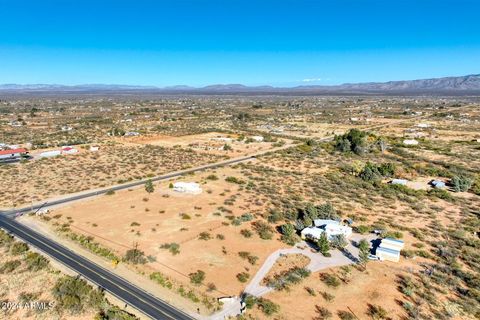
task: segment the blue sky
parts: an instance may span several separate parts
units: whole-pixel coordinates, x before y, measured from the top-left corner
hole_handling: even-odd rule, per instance
[[[216,83],[241,83],[251,85],[268,84],[278,86],[290,86],[306,84],[333,84],[349,82],[382,81],[480,73],[480,26],[478,15],[480,11],[480,0],[326,0],[135,0],[61,0],[0,0],[0,83],[58,83],[62,84],[107,83],[152,85],[163,86],[182,84],[198,86]]]

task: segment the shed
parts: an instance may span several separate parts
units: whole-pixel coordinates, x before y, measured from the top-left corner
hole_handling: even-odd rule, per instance
[[[398,262],[400,259],[400,251],[389,248],[381,247],[377,247],[376,249],[376,253],[375,255],[381,260],[385,260],[394,262]]]
[[[446,186],[445,182],[438,180],[433,180],[431,183],[431,185],[435,188],[441,189],[446,187]]]
[[[197,194],[202,192],[202,189],[201,189],[199,184],[194,182],[175,182],[173,185],[173,190],[178,192],[187,193]]]
[[[386,238],[381,240],[380,247],[399,251],[404,248],[404,242],[400,240],[390,238]]]
[[[403,144],[406,145],[417,145],[420,143],[417,140],[413,139],[405,139],[404,141],[403,139]]]
[[[407,183],[408,181],[404,179],[393,179],[391,182],[391,184],[400,185],[407,185]]]
[[[54,150],[50,151],[46,151],[39,154],[40,157],[42,158],[46,158],[53,157],[61,155],[61,151],[59,150]]]

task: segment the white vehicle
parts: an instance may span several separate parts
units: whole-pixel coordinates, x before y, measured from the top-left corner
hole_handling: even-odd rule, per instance
[[[369,254],[368,257],[369,260],[381,260],[380,257],[377,256],[372,254]]]

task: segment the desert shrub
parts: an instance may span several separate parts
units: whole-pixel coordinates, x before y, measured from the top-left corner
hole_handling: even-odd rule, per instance
[[[0,245],[1,247],[9,245],[14,242],[14,238],[4,231],[0,229]]]
[[[291,285],[301,283],[302,279],[306,278],[310,275],[310,271],[306,268],[294,267],[274,276],[274,278],[266,278],[267,286],[272,287],[276,290],[289,290]]]
[[[210,233],[206,232],[201,232],[198,237],[199,237],[200,240],[204,240],[206,241],[211,239],[212,237]]]
[[[246,229],[242,229],[241,231],[240,229],[240,234],[246,238],[251,238],[253,234],[250,230]]]
[[[65,276],[57,280],[55,285],[52,290],[53,295],[56,300],[58,306],[59,306],[63,309],[67,310],[73,314],[79,314],[89,307],[98,308],[104,300],[103,293],[98,290],[94,290],[85,280],[69,276]]]
[[[321,274],[321,279],[327,286],[331,287],[336,288],[339,286],[340,286],[340,280],[334,275],[329,274],[327,273],[323,273],[325,274]]]
[[[206,179],[211,180],[213,181],[218,180],[218,176],[214,175],[216,174],[212,174],[208,176],[207,175]]]
[[[159,272],[154,272],[149,275],[150,279],[156,282],[162,286],[170,289],[173,287],[173,283],[165,276]]]
[[[257,302],[257,298],[255,296],[247,294],[243,299],[243,300],[245,304],[246,308],[250,309],[254,307]]]
[[[253,227],[261,239],[268,240],[272,239],[273,237],[273,228],[269,225],[263,221],[259,220],[258,220],[253,223],[252,222]]]
[[[455,175],[451,180],[451,183],[455,192],[464,192],[469,190],[472,185],[473,181],[470,177],[464,176],[459,176]]]
[[[149,179],[145,184],[145,188],[146,192],[151,193],[155,192],[154,191],[154,187],[153,183],[151,179]]]
[[[5,262],[0,268],[0,273],[11,273],[21,265],[21,261],[19,260],[12,260]]]
[[[369,233],[372,231],[372,228],[368,226],[364,225],[359,225],[352,228],[356,231],[355,232],[362,234]]]
[[[325,301],[330,302],[334,300],[335,296],[325,291],[326,292],[322,292],[321,295]]]
[[[230,177],[225,178],[225,182],[226,181],[230,183],[239,184],[245,184],[245,181],[236,177],[232,176],[228,176]]]
[[[147,260],[145,257],[145,253],[142,251],[138,249],[131,249],[127,251],[123,259],[125,261],[134,264],[144,264],[148,261]]]
[[[48,266],[49,262],[46,258],[39,254],[35,252],[28,252],[25,258],[25,261],[27,265],[27,269],[31,271],[37,271],[45,268]]]
[[[13,255],[19,255],[29,250],[28,246],[26,243],[20,242],[16,242],[12,244],[10,248],[10,253]]]
[[[354,320],[356,319],[354,315],[351,312],[347,311],[338,311],[337,314],[341,320]]]
[[[109,190],[104,194],[107,195],[114,195],[115,193],[115,191],[113,190]]]
[[[177,243],[165,243],[161,245],[160,248],[169,250],[169,251],[172,255],[176,255],[180,253],[180,245]]]
[[[279,305],[278,305],[271,301],[265,298],[261,297],[262,298],[258,298],[256,303],[262,312],[268,316],[272,315],[279,312],[280,308]]]
[[[180,215],[183,220],[190,220],[191,218],[191,216],[185,213],[181,213]]]
[[[368,311],[368,315],[374,319],[374,320],[385,319],[387,318],[387,312],[383,307],[369,304],[369,308]]]
[[[190,282],[193,284],[198,285],[202,284],[205,278],[205,272],[201,270],[197,270],[196,272],[192,273],[189,274]]]
[[[101,310],[96,314],[94,320],[136,320],[138,319],[135,315],[131,314],[124,310],[123,310],[116,306],[110,305],[108,305],[108,307]]]
[[[238,280],[239,281],[243,283],[247,282],[250,277],[250,275],[249,274],[245,272],[240,272],[242,273],[238,273],[236,276]]]
[[[307,291],[310,296],[316,296],[316,292],[315,289],[314,289],[310,287],[306,286],[304,289]]]
[[[454,199],[451,194],[447,191],[443,189],[438,189],[434,188],[436,189],[431,189],[428,191],[428,195],[439,198],[443,200],[449,201],[453,201]]]
[[[318,315],[318,319],[320,320],[324,320],[331,319],[333,315],[331,311],[330,312],[327,308],[320,306],[316,306],[316,311]]]

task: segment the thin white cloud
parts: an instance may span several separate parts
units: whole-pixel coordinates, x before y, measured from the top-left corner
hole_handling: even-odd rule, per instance
[[[325,80],[321,78],[305,78],[307,79],[303,79],[302,82],[315,82]]]

